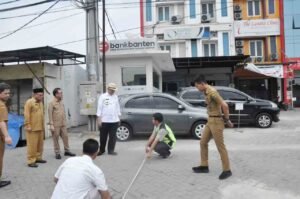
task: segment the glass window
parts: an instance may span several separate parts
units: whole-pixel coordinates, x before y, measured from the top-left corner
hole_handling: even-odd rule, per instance
[[[158,73],[154,70],[153,71],[153,85],[154,87],[159,89],[159,77]]]
[[[252,40],[254,41],[250,41],[250,53],[251,57],[263,57],[263,41],[261,40]]]
[[[260,2],[261,4],[260,0],[248,0],[248,16],[256,16],[260,15]]]
[[[144,67],[123,67],[122,70],[122,85],[125,86],[142,85],[146,85],[146,68]]]
[[[194,0],[189,0],[190,15],[191,20],[192,18],[196,18],[196,1]]]
[[[204,96],[202,92],[196,91],[189,91],[185,93],[184,93],[182,97],[184,99],[188,99],[197,100],[204,99]]]
[[[165,50],[171,52],[171,45],[160,45],[160,49],[163,50]]]
[[[146,0],[146,21],[152,21],[152,0]]]
[[[204,3],[201,5],[202,9],[202,14],[209,14],[211,18],[212,17],[213,19],[214,15],[214,4],[212,3]]]
[[[164,97],[154,96],[153,99],[153,103],[155,104],[155,108],[158,109],[178,109],[178,103],[175,101],[171,99],[166,98]]]
[[[247,97],[241,94],[229,91],[219,91],[220,94],[224,100],[242,101],[246,101]]]
[[[191,51],[192,57],[197,57],[198,56],[197,47],[197,40],[193,39],[192,41],[191,39],[191,49],[192,53]]]
[[[146,97],[140,97],[134,98],[128,101],[125,106],[127,108],[134,108],[149,109],[153,109],[153,105],[150,97],[148,96]]]
[[[205,58],[206,57],[217,56],[217,48],[215,43],[211,43],[207,44],[203,44],[203,49]]]
[[[228,16],[227,9],[228,8],[227,4],[227,0],[221,0],[221,15],[224,16]]]
[[[270,45],[271,53],[273,54],[277,53],[276,44],[276,37],[275,36],[271,36],[270,39]]]
[[[223,55],[225,56],[229,56],[229,33],[223,33]]]
[[[202,14],[207,14],[208,13],[207,10],[207,4],[202,4]]]
[[[274,0],[270,0],[268,1],[269,3],[269,14],[274,14],[275,12],[275,5]]]
[[[169,21],[170,15],[170,8],[166,6],[162,6],[164,7],[158,7],[158,17],[159,21]]]

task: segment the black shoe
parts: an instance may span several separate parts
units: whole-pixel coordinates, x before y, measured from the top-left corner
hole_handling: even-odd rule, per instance
[[[196,173],[209,173],[209,169],[208,166],[199,166],[197,167],[193,167],[192,170]]]
[[[10,182],[12,181],[0,181],[0,188],[4,187],[12,183]]]
[[[57,159],[61,159],[61,155],[60,154],[56,154],[55,157]]]
[[[66,156],[72,156],[72,157],[77,155],[73,153],[72,153],[68,151],[63,154]]]
[[[32,164],[28,164],[28,167],[37,168],[39,166],[35,163],[30,163]]]
[[[99,151],[97,155],[98,156],[100,156],[104,154],[106,152],[103,152]]]
[[[115,152],[108,152],[109,155],[117,155],[117,153]]]
[[[40,160],[36,160],[36,163],[47,163],[47,161],[42,159]]]
[[[220,180],[226,179],[227,178],[231,176],[232,176],[232,172],[229,170],[227,171],[223,171],[219,177]]]

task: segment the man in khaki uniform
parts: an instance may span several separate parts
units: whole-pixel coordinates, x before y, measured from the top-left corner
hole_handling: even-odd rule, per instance
[[[220,180],[226,179],[232,175],[228,156],[225,144],[224,143],[223,131],[224,129],[224,123],[229,127],[233,127],[233,125],[229,119],[229,111],[227,103],[221,97],[216,89],[209,85],[208,85],[203,76],[199,76],[195,81],[195,86],[199,91],[204,92],[207,106],[208,121],[202,134],[202,138],[200,142],[201,152],[201,161],[200,166],[193,167],[193,171],[196,173],[209,173],[208,162],[208,144],[211,138],[213,138],[215,142],[220,155],[222,161],[223,171],[219,177]],[[224,119],[222,116],[222,109],[224,114]]]
[[[29,167],[35,168],[39,166],[35,163],[47,163],[45,162],[47,161],[42,159],[43,148],[44,136],[44,116],[43,95],[43,89],[41,88],[36,88],[38,89],[33,89],[33,97],[27,100],[25,104],[24,110],[25,124],[26,133],[27,147],[27,163]]]
[[[48,107],[49,121],[50,129],[52,133],[52,135],[54,146],[54,150],[56,159],[61,159],[59,141],[59,137],[61,137],[63,141],[64,146],[65,156],[75,156],[75,154],[71,153],[69,149],[68,136],[66,126],[66,118],[64,106],[63,101],[62,103],[63,95],[62,90],[59,88],[54,88],[53,93],[54,99],[50,102]]]
[[[3,181],[1,180],[2,174],[3,164],[3,160],[5,148],[5,143],[8,144],[12,144],[12,140],[9,134],[8,133],[7,123],[8,121],[8,112],[6,104],[6,102],[9,98],[10,94],[10,87],[8,84],[4,83],[0,83],[0,188],[8,185],[12,182],[8,181]]]

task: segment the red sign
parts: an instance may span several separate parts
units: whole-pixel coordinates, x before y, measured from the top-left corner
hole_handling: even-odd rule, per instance
[[[104,46],[104,50],[106,53],[109,49],[109,43],[105,41]],[[103,52],[103,42],[101,42],[99,48],[100,51]]]

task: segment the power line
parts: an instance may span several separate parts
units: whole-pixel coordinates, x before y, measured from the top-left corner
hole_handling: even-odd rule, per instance
[[[3,9],[0,10],[0,12],[4,12],[11,11],[24,8],[35,6],[47,3],[50,3],[48,2],[50,1],[46,0],[44,1],[43,1],[35,3],[25,5],[21,6],[14,7]]]
[[[60,0],[57,0],[57,1],[44,11],[34,18],[20,27],[14,31],[4,36],[0,37],[0,39],[3,39],[19,31],[34,21],[38,18],[40,17],[49,10],[57,4]]]
[[[9,1],[1,3],[0,4],[1,5],[3,5],[13,3],[21,0],[11,0],[13,1]]]
[[[105,8],[105,13],[107,17],[109,24],[113,33],[115,39],[117,39],[116,35],[114,31],[114,27],[113,29],[110,18],[108,15],[107,11]]]
[[[83,14],[83,12],[79,12],[81,13],[77,13],[69,15],[62,17],[57,18],[52,20],[46,21],[45,22],[30,26],[28,26],[24,28],[23,27],[23,31],[24,29],[28,29],[39,26],[54,22],[65,19],[81,14]],[[8,32],[4,32],[0,33],[0,35],[1,35],[13,32],[14,31],[6,31]]]

